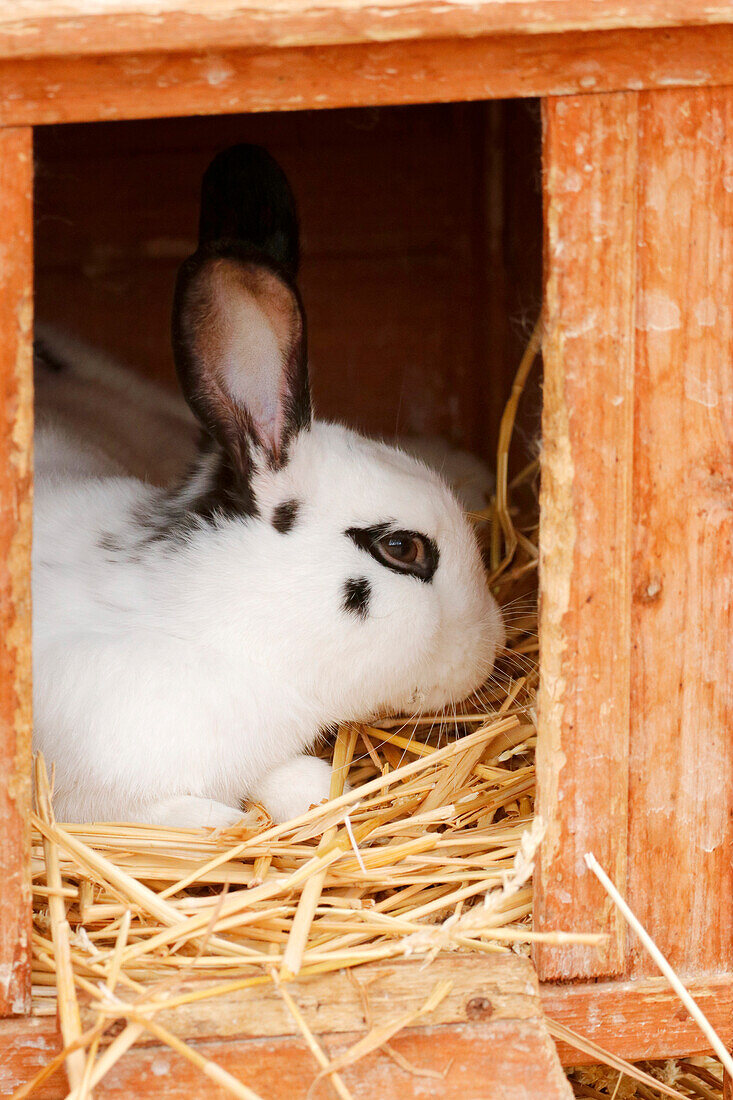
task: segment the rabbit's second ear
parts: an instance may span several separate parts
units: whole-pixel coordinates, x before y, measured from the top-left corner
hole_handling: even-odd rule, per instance
[[[173,346],[177,369],[186,399],[200,421],[228,453],[238,473],[248,475],[253,447],[261,449],[270,465],[280,466],[287,458],[288,445],[294,434],[310,425],[311,407],[308,379],[305,319],[297,291],[283,276],[257,256],[229,245],[202,249],[183,264],[177,282],[173,316]]]

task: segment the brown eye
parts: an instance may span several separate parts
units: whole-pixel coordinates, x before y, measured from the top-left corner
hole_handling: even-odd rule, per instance
[[[428,536],[412,530],[397,529],[390,530],[389,522],[383,522],[370,527],[356,527],[348,528],[345,533],[359,549],[368,553],[378,562],[393,572],[410,575],[424,582],[430,582],[435,574],[439,561],[439,551],[436,542]]]
[[[421,540],[407,534],[398,533],[385,536],[379,540],[379,546],[382,552],[386,557],[399,564],[408,565],[424,560],[425,554],[425,547]]]

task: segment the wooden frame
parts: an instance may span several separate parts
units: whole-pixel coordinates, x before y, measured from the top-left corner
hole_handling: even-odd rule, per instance
[[[0,130],[0,214],[2,218],[4,260],[0,277],[0,380],[0,634],[0,874],[0,1016],[30,1011],[30,781],[31,701],[30,594],[32,415],[32,137],[30,129]]]
[[[537,926],[611,930],[608,949],[599,955],[576,948],[538,952],[542,1001],[548,1014],[629,1057],[655,1057],[703,1050],[697,1031],[636,951],[579,860],[589,847],[601,858],[700,998],[727,1043],[733,1044],[733,848],[731,508],[733,420],[733,334],[729,313],[733,251],[733,54],[732,1],[644,0],[633,7],[616,0],[481,0],[477,3],[335,0],[313,7],[305,0],[285,0],[272,11],[251,1],[217,0],[217,19],[206,18],[203,2],[138,2],[135,13],[75,5],[0,3],[0,137],[2,429],[0,433],[0,606],[4,618],[0,656],[0,1014],[23,1014],[29,1005],[28,787],[30,714],[31,186],[30,126],[52,122],[534,95],[545,97],[546,363],[542,555],[542,647],[540,808],[549,825],[537,887]],[[20,1017],[0,1024],[0,1042],[14,1073],[31,1071],[57,1044],[53,1021]],[[299,1058],[299,1040],[222,1040],[216,1051],[239,1067],[267,1056]],[[440,1026],[465,1059],[490,1038],[486,1022],[456,1020]],[[424,1028],[404,1037],[412,1054],[438,1040]],[[684,912],[667,883],[671,865],[684,896]],[[152,1066],[150,1048],[139,1055],[141,1072]],[[584,1060],[561,1047],[564,1062]]]
[[[608,906],[603,892],[581,865],[585,850],[600,856],[674,966],[690,976],[733,969],[733,906],[731,902],[733,778],[730,737],[733,714],[730,464],[733,451],[733,335],[727,315],[718,316],[719,301],[727,301],[733,257],[733,92],[729,87],[562,98],[546,103],[546,208],[547,256],[542,551],[540,812],[552,823],[543,849],[535,918],[540,928],[566,924],[598,927]],[[649,964],[615,922],[608,952],[594,957],[574,949],[539,953],[541,976],[550,979],[649,974]],[[695,932],[680,937],[683,923]]]

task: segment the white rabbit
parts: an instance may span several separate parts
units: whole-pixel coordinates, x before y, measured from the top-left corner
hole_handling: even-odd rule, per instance
[[[95,430],[79,431],[71,403],[55,420],[45,409],[53,400],[53,371],[45,366],[38,428],[33,581],[35,745],[55,767],[55,809],[60,820],[138,820],[171,826],[228,825],[242,818],[242,799],[260,800],[276,820],[287,820],[328,796],[330,768],[307,753],[323,730],[340,721],[365,721],[383,712],[432,710],[470,694],[488,675],[503,634],[499,612],[489,592],[477,543],[459,503],[439,476],[407,454],[338,426],[311,420],[303,310],[292,277],[298,247],[282,204],[291,200],[278,168],[261,150],[248,150],[243,159],[271,201],[267,211],[283,229],[281,242],[261,231],[256,210],[236,226],[238,239],[203,240],[179,274],[174,307],[174,352],[184,394],[204,431],[199,455],[188,476],[171,490],[126,475],[129,429],[121,448]],[[166,408],[158,421],[146,403],[153,392],[141,384],[118,402],[127,411],[140,400],[140,423],[146,432],[167,421],[175,436],[177,414]],[[150,462],[166,441],[150,440]]]

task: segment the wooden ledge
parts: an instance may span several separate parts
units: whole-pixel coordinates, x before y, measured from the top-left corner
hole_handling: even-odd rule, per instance
[[[102,4],[95,0],[0,0],[0,58],[30,58],[112,54],[129,52],[211,50],[242,47],[267,48],[326,45],[507,34],[531,35],[631,28],[654,28],[733,23],[733,0],[616,0],[475,0],[471,5],[455,0],[118,0]]]
[[[319,46],[235,48],[168,53],[159,49],[141,53],[111,53],[105,56],[45,57],[32,60],[0,58],[0,127],[193,115],[227,114],[566,95],[636,89],[733,84],[733,23],[723,26],[682,27],[665,30],[631,30],[442,38]]]
[[[370,964],[351,974],[344,972],[313,978],[289,987],[306,1020],[331,1059],[345,1052],[374,1024],[384,1025],[423,1005],[439,980],[449,978],[453,984],[449,994],[421,1026],[401,1030],[390,1043],[398,1055],[429,1076],[404,1070],[383,1050],[363,1058],[342,1074],[355,1097],[378,1095],[386,1100],[463,1100],[469,1095],[477,1100],[497,1100],[510,1094],[518,1100],[570,1100],[572,1095],[544,1021],[535,972],[529,960],[512,954],[477,956],[444,955],[426,967],[420,959]],[[276,989],[252,990],[160,1013],[159,1021],[269,1100],[295,1100],[305,1096],[318,1070]],[[141,1043],[128,1052],[94,1093],[110,1100],[164,1093],[167,1098],[196,1098],[218,1094],[204,1076],[165,1046]],[[59,1049],[55,1018],[10,1020],[0,1023],[0,1094],[7,1095],[31,1078]],[[52,1100],[66,1096],[65,1076],[59,1072],[42,1086],[37,1097]],[[324,1082],[311,1093],[315,1100],[332,1096],[331,1086]],[[87,1008],[85,1026],[94,1019]]]
[[[452,1066],[445,1078],[410,1077],[381,1052],[367,1058],[344,1075],[355,1096],[378,1094],[388,1100],[411,1100],[412,1096],[452,1098],[501,1096],[500,1083],[512,1080],[512,1088],[529,1072],[527,1096],[552,1098],[546,1081],[563,1081],[557,1075],[559,1065],[546,1032],[542,1013],[629,1060],[707,1053],[704,1038],[663,979],[637,981],[542,985],[538,995],[535,974],[527,960],[513,955],[481,956],[445,955],[425,970],[419,959],[373,964],[358,969],[350,978],[344,971],[290,987],[307,1021],[331,1056],[340,1054],[365,1034],[364,995],[376,1022],[385,1022],[424,1003],[439,978],[450,977],[455,985],[425,1026],[408,1028],[392,1041],[396,1050],[416,1065],[441,1072]],[[276,991],[269,989],[235,995],[162,1013],[158,1020],[272,1100],[293,1100],[306,1092],[317,1070]],[[143,1043],[129,1052],[102,1089],[94,1092],[103,1097],[146,1096],[146,1090],[176,1087],[166,1097],[206,1097],[206,1080],[157,1043]],[[0,1020],[0,1095],[8,1095],[45,1065],[61,1049],[54,1016]],[[719,975],[687,983],[723,1040],[733,1046],[733,975]],[[66,1095],[65,1076],[59,1072],[38,1091],[39,1100],[56,1100]],[[580,1065],[592,1060],[565,1044],[557,1045],[562,1065]],[[528,1067],[535,1061],[545,1078],[540,1087]],[[487,1091],[476,1094],[476,1081],[482,1082]]]
[[[446,956],[424,971],[420,960],[374,964],[360,968],[352,978],[342,972],[291,987],[305,1017],[331,1056],[342,1052],[365,1033],[364,1008],[358,985],[365,991],[375,1020],[382,1021],[425,1000],[439,977],[451,976],[455,986],[424,1027],[407,1028],[392,1044],[415,1064],[442,1071],[453,1061],[451,1072],[437,1083],[435,1095],[448,1100],[476,1096],[476,1080],[490,1088],[496,1074],[513,1075],[513,1087],[527,1064],[516,1060],[531,1048],[551,1081],[558,1067],[546,1037],[532,966],[518,956]],[[168,1027],[272,1099],[303,1095],[316,1074],[315,1065],[274,990],[225,997],[210,1005],[188,1006],[160,1016]],[[663,979],[638,981],[542,985],[539,992],[545,1015],[629,1060],[707,1053],[704,1038]],[[135,1046],[98,1094],[104,1097],[146,1096],[146,1090],[175,1087],[166,1097],[206,1097],[206,1082],[159,1044]],[[7,1095],[37,1072],[61,1049],[54,1016],[0,1020],[0,1095]],[[431,1096],[429,1078],[414,1078],[396,1068],[387,1055],[377,1053],[345,1075],[357,1098],[378,1083],[380,1096],[397,1100]],[[723,1040],[733,1046],[733,975],[717,975],[687,983]],[[59,1072],[38,1091],[39,1100],[56,1100],[66,1095],[65,1076]],[[591,1060],[565,1044],[557,1045],[562,1065],[581,1065]],[[272,1092],[272,1081],[282,1081],[281,1092]],[[552,1096],[541,1088],[531,1096]]]

